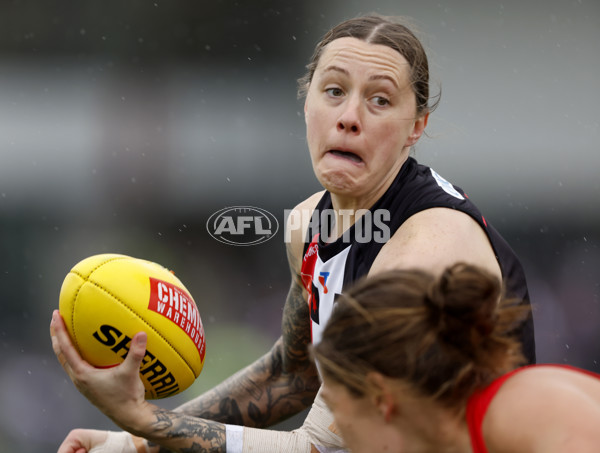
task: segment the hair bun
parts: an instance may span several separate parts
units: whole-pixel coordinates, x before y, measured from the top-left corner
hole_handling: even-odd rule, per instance
[[[477,267],[463,263],[459,263],[450,267],[437,279],[432,282],[425,297],[425,304],[428,308],[431,322],[438,330],[438,334],[443,341],[464,349],[471,349],[477,346],[481,340],[493,333],[495,325],[497,305],[501,294],[501,288],[500,281],[493,275]]]

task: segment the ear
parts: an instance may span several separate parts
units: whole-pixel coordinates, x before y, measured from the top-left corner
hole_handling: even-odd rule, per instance
[[[412,133],[409,136],[406,143],[406,146],[412,146],[417,143],[424,131],[427,125],[429,116],[429,112],[424,115],[417,118],[414,124]]]
[[[395,395],[389,382],[388,378],[377,372],[369,372],[366,377],[367,383],[375,390],[372,395],[372,401],[387,424],[392,420],[392,417],[398,413],[398,406]]]

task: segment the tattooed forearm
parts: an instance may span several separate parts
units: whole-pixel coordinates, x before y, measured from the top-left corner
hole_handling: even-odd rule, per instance
[[[283,353],[281,360],[283,360],[282,367],[288,372],[302,372],[313,367],[308,351],[308,346],[311,342],[310,329],[310,319],[309,308],[303,296],[301,287],[297,284],[292,284],[286,302],[283,313],[282,324],[282,336],[283,346],[281,349]]]
[[[159,408],[154,409],[155,420],[149,428],[150,437],[161,444],[167,444],[171,450],[169,450],[165,447],[161,447],[161,452],[173,451],[182,452],[199,452],[224,453],[226,450],[226,441],[225,428],[223,424],[207,420],[200,419],[183,414]]]

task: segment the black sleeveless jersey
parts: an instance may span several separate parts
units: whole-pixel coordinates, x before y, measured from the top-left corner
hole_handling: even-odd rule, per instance
[[[529,303],[528,290],[524,271],[516,255],[504,239],[485,219],[478,209],[468,198],[462,189],[451,184],[429,167],[419,164],[410,156],[386,192],[356,223],[349,227],[341,237],[332,242],[324,241],[323,236],[329,234],[333,216],[331,196],[327,191],[317,204],[309,225],[301,273],[303,283],[308,292],[311,315],[312,341],[317,343],[334,306],[336,295],[341,293],[343,289],[368,273],[376,257],[385,243],[409,217],[425,209],[440,207],[455,209],[470,215],[483,229],[489,238],[499,264],[506,287],[507,296]],[[533,320],[531,314],[519,332],[525,356],[530,363],[535,363],[535,349]]]

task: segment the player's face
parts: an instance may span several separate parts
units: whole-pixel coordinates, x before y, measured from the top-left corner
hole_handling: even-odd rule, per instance
[[[354,453],[367,453],[382,452],[391,453],[407,451],[398,431],[388,422],[369,396],[358,398],[348,392],[347,387],[325,378],[323,383],[322,394],[323,399],[333,414],[336,428],[343,440],[346,447]]]
[[[329,43],[324,49],[310,85],[305,104],[305,117],[307,128],[307,139],[314,171],[321,184],[332,193],[349,197],[378,197],[385,191],[408,156],[410,148],[420,138],[426,123],[426,117],[416,117],[416,98],[411,86],[408,63],[398,52],[387,46],[367,43],[355,38],[340,38]]]

